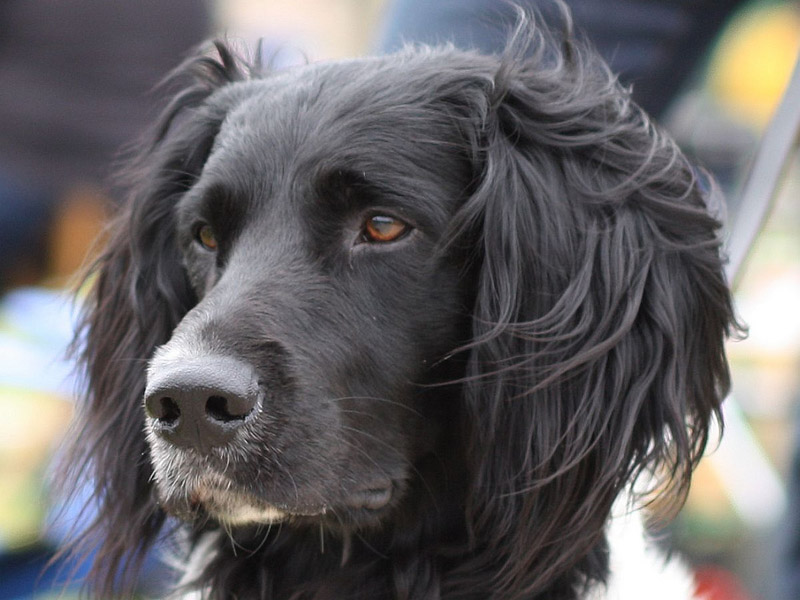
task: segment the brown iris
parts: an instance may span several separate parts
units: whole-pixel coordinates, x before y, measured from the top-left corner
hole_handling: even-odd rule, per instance
[[[200,244],[206,249],[210,251],[216,251],[218,246],[217,240],[213,230],[210,225],[204,224],[198,228],[196,236]]]
[[[376,243],[388,243],[399,239],[409,230],[409,226],[404,222],[390,216],[378,215],[370,218],[366,221],[363,234],[365,241]]]

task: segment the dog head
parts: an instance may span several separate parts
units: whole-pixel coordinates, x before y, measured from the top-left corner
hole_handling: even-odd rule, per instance
[[[469,171],[449,116],[426,99],[423,84],[402,99],[376,83],[380,78],[397,90],[415,69],[412,64],[396,70],[381,59],[329,66],[314,66],[277,76],[228,86],[206,100],[203,108],[224,116],[189,189],[174,199],[170,238],[176,241],[171,259],[185,270],[184,292],[193,305],[149,362],[145,402],[146,426],[156,485],[164,507],[180,515],[197,508],[223,521],[237,524],[327,513],[332,524],[372,520],[399,502],[416,461],[433,450],[440,407],[436,401],[422,402],[421,386],[436,382],[434,364],[467,340],[467,288],[462,263],[447,255],[441,243],[469,183]]]
[[[355,531],[390,559],[399,547],[424,547],[437,567],[395,578],[395,582],[426,578],[429,586],[507,599],[603,576],[602,560],[594,557],[613,499],[645,470],[682,495],[729,383],[722,342],[735,324],[721,266],[717,230],[693,170],[671,140],[647,119],[598,59],[568,42],[563,53],[546,44],[541,33],[522,31],[499,58],[445,49],[411,49],[395,55],[262,73],[238,63],[223,45],[180,69],[191,80],[174,99],[138,159],[133,186],[98,270],[86,313],[84,358],[90,382],[76,464],[92,463],[102,508],[94,529],[107,532],[95,569],[102,590],[110,589],[120,564],[150,547],[169,512],[202,528],[217,522],[234,529],[280,522],[283,536],[321,528],[343,538]],[[461,545],[447,560],[434,558],[444,532]]]

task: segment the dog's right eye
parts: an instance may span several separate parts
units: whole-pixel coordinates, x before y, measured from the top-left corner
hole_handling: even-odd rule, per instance
[[[364,225],[362,236],[363,241],[371,243],[386,243],[398,240],[408,233],[410,227],[402,221],[393,217],[382,215],[378,215],[368,219]]]
[[[211,226],[207,224],[201,224],[196,230],[195,237],[198,243],[205,249],[213,252],[217,250],[218,246],[218,242],[215,234]]]

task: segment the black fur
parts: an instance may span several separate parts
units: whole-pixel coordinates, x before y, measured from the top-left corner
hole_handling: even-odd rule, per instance
[[[455,50],[416,48],[398,54],[264,73],[235,59],[225,45],[184,65],[177,76],[191,79],[168,107],[136,163],[128,200],[116,222],[86,307],[84,360],[89,386],[73,456],[72,476],[92,470],[100,511],[84,542],[101,538],[91,580],[97,597],[109,597],[123,568],[123,587],[135,580],[138,560],[158,538],[169,512],[189,522],[196,541],[240,502],[290,513],[279,525],[227,525],[197,582],[211,598],[310,599],[572,599],[608,574],[604,529],[613,500],[643,472],[655,472],[680,504],[729,384],[722,340],[737,327],[721,266],[718,223],[709,212],[692,168],[671,140],[643,114],[597,56],[567,38],[558,49],[541,31],[522,23],[504,55],[493,57]],[[262,406],[228,445],[203,453],[176,447],[155,434],[142,406],[147,378],[157,376],[167,356],[231,356],[257,371]],[[362,224],[372,215],[390,215],[410,225],[410,233],[384,245],[365,240]],[[375,508],[352,499],[387,481],[392,485],[389,503]],[[211,224],[220,244],[214,253],[200,246],[196,227]],[[224,501],[199,493],[219,477],[234,490]]]

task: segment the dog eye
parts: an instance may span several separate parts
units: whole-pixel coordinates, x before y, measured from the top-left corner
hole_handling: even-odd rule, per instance
[[[410,229],[409,225],[393,217],[381,215],[377,215],[369,218],[364,224],[362,236],[363,241],[374,243],[386,243],[396,241],[406,234]]]
[[[201,246],[207,250],[212,251],[216,251],[218,246],[218,242],[215,234],[211,226],[207,224],[203,224],[197,228],[195,237]]]

